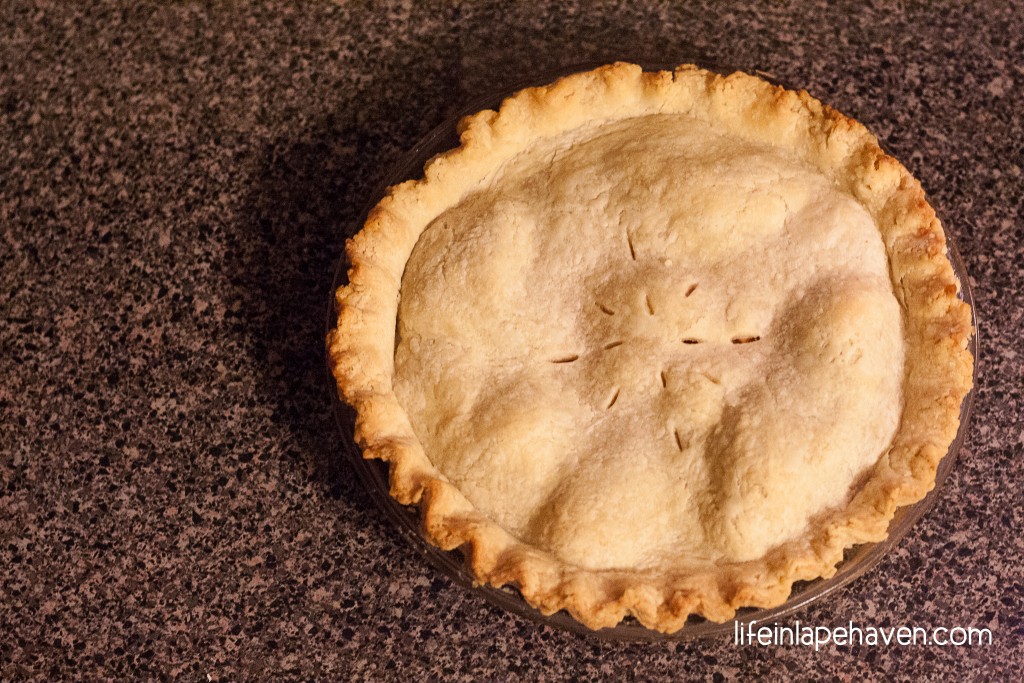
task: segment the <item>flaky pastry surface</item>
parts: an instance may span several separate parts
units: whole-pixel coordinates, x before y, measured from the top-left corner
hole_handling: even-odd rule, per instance
[[[933,486],[936,467],[956,432],[960,403],[971,384],[970,311],[959,299],[941,228],[918,183],[860,126],[802,93],[789,92],[742,73],[724,78],[689,66],[654,74],[620,63],[523,92],[461,123],[462,146],[428,163],[424,179],[392,187],[349,246],[349,284],[338,292],[339,320],[327,343],[340,394],[357,409],[357,439],[367,456],[391,462],[392,493],[400,502],[421,504],[426,535],[443,548],[461,547],[480,582],[516,585],[530,603],[547,612],[566,609],[591,628],[613,625],[629,613],[655,630],[676,631],[692,612],[723,621],[739,607],[780,605],[796,580],[830,576],[848,545],[882,539],[896,507],[919,500]]]

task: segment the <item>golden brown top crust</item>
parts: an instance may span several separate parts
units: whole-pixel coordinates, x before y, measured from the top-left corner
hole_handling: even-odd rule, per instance
[[[846,501],[852,482],[887,449],[900,419],[903,351],[900,309],[890,287],[885,248],[870,216],[845,188],[785,149],[747,141],[690,115],[664,113],[590,125],[539,141],[471,188],[457,205],[439,215],[421,234],[403,275],[394,387],[432,463],[480,511],[518,538],[576,566],[595,569],[700,567],[750,560],[803,533],[811,517]]]
[[[770,606],[784,602],[793,581],[831,575],[848,545],[882,539],[896,507],[919,500],[934,484],[935,468],[955,434],[961,400],[971,385],[970,318],[946,255],[943,232],[918,183],[860,126],[802,93],[789,92],[742,73],[723,78],[689,66],[657,74],[618,63],[526,91],[461,122],[462,146],[431,161],[422,180],[393,187],[349,245],[349,284],[338,292],[339,320],[327,343],[340,392],[358,410],[357,438],[367,457],[390,461],[393,496],[405,503],[421,503],[427,537],[445,549],[462,546],[479,581],[517,584],[526,599],[545,612],[567,609],[591,628],[612,625],[629,613],[653,629],[676,631],[692,612],[723,621],[740,606]]]

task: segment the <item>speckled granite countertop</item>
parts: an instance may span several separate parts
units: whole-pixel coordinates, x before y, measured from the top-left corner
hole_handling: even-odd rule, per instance
[[[816,4],[777,8],[541,3],[517,8],[503,2],[387,6],[263,3],[72,3],[8,0],[0,15],[0,680],[30,679],[647,680],[673,679],[1018,680],[1024,678],[1021,340],[1024,336],[1024,123],[1024,5],[946,6],[931,12],[878,4],[854,9]],[[976,289],[984,348],[977,405],[968,443],[935,508],[877,568],[838,594],[794,616],[806,623],[990,627],[995,644],[977,648],[897,647],[738,647],[727,640],[658,645],[591,642],[502,612],[438,574],[397,537],[341,458],[322,362],[324,312],[334,260],[376,180],[397,156],[470,94],[563,63],[622,55],[672,62],[690,59],[762,69],[862,120],[917,174],[959,244]]]

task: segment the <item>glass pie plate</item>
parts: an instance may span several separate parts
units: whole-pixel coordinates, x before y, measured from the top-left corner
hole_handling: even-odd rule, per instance
[[[528,604],[514,588],[478,585],[466,567],[460,551],[444,551],[431,544],[421,532],[418,507],[401,505],[389,495],[388,465],[382,461],[364,459],[353,438],[354,412],[338,398],[333,377],[328,378],[335,417],[341,433],[340,447],[371,497],[413,549],[445,576],[496,606],[545,625],[608,641],[665,641],[732,635],[736,621],[743,625],[751,621],[768,622],[777,621],[841,589],[870,570],[907,535],[914,524],[935,504],[940,490],[952,469],[965,439],[975,393],[973,387],[961,405],[959,430],[945,457],[939,462],[934,489],[918,503],[898,509],[884,541],[848,548],[835,574],[830,578],[796,583],[788,600],[780,606],[768,609],[746,608],[739,610],[733,620],[721,624],[692,616],[679,631],[668,635],[648,629],[632,618],[627,618],[614,627],[597,630],[589,629],[563,611],[546,616]],[[473,99],[416,143],[385,175],[352,232],[360,229],[369,210],[379,201],[387,187],[409,179],[421,178],[424,164],[432,157],[459,145],[455,124],[464,116],[484,109],[497,107],[504,98],[525,87],[549,83],[561,76],[594,67],[599,64],[581,64],[542,75]],[[976,385],[979,351],[978,326],[970,283],[962,260],[951,239],[947,234],[948,253],[961,287],[961,298],[971,306],[974,334],[968,343],[974,359],[974,379]],[[343,256],[336,269],[328,309],[328,330],[335,322],[334,290],[347,282],[347,265]],[[700,62],[703,67],[722,74],[737,70]],[[674,67],[664,64],[639,61],[648,70]],[[776,83],[769,73],[751,72]]]

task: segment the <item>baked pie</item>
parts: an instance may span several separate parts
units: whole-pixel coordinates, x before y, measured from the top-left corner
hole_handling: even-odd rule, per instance
[[[658,73],[619,63],[525,90],[459,123],[461,146],[428,162],[423,179],[392,186],[348,245],[349,282],[337,292],[338,323],[328,336],[328,357],[341,395],[357,412],[356,439],[367,457],[389,462],[392,495],[403,504],[420,504],[424,534],[441,549],[461,548],[480,583],[514,586],[544,614],[564,609],[590,628],[611,627],[630,614],[649,628],[672,633],[693,614],[724,622],[743,606],[768,607],[784,603],[795,581],[831,576],[850,545],[883,540],[896,508],[923,499],[958,428],[960,406],[972,383],[971,318],[947,255],[943,230],[917,181],[861,125],[811,98],[742,73],[723,77],[689,65]]]

